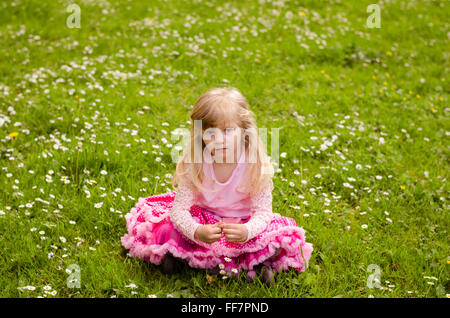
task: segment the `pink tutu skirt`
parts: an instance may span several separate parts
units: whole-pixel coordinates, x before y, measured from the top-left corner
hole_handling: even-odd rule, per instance
[[[222,232],[222,239],[211,244],[194,242],[178,231],[170,221],[170,211],[176,194],[175,191],[139,199],[135,207],[126,216],[128,233],[121,237],[122,245],[129,250],[129,255],[137,257],[156,265],[160,265],[163,259],[168,252],[175,257],[185,261],[191,268],[212,269],[222,268],[227,274],[238,273],[242,270],[248,271],[248,276],[254,276],[254,266],[262,264],[271,266],[274,272],[293,268],[303,273],[307,267],[313,249],[312,244],[305,241],[305,231],[297,225],[294,219],[276,214],[264,231],[254,238],[244,243],[228,242]],[[190,212],[193,218],[200,224],[213,224],[218,222],[220,218],[216,218],[214,214],[196,205],[191,205]],[[248,218],[238,222],[243,223],[248,222]]]

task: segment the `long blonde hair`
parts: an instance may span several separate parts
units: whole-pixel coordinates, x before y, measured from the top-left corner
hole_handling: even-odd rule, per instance
[[[260,137],[258,131],[254,114],[249,108],[246,98],[235,88],[213,88],[202,95],[196,102],[190,114],[191,122],[191,126],[189,142],[176,166],[176,170],[172,179],[172,184],[176,189],[176,185],[182,182],[188,185],[192,190],[211,191],[203,186],[202,184],[205,179],[203,172],[203,167],[204,157],[199,164],[194,159],[195,152],[193,148],[202,149],[202,155],[206,146],[202,137],[194,129],[194,121],[201,120],[202,131],[212,127],[217,127],[225,124],[234,123],[245,131],[244,137],[245,149],[249,149],[249,155],[251,162],[245,164],[249,165],[243,180],[246,180],[245,185],[241,188],[243,193],[255,194],[261,191],[264,187],[268,185],[273,189],[273,167],[267,155]]]

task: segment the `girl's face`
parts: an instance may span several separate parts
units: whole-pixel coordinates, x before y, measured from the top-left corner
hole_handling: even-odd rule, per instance
[[[242,129],[235,124],[231,124],[226,127],[220,127],[209,128],[203,131],[203,140],[206,146],[210,152],[215,162],[220,163],[237,163],[240,155],[241,145],[241,133]]]

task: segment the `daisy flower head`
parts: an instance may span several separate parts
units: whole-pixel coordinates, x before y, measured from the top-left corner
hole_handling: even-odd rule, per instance
[[[102,207],[103,203],[104,202],[100,202],[98,204],[97,202],[94,206],[96,209],[97,207],[97,209]]]

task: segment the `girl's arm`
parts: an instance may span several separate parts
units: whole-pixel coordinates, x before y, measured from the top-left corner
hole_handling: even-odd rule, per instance
[[[272,192],[270,186],[268,186],[262,190],[262,191],[255,195],[251,199],[251,217],[248,222],[243,224],[247,227],[248,234],[246,242],[251,239],[255,237],[265,229],[272,219],[274,215],[272,212]]]
[[[197,227],[201,225],[194,220],[189,211],[191,206],[194,204],[194,191],[190,189],[187,185],[180,183],[178,187],[170,214],[170,219],[173,225],[183,234],[194,242],[198,242],[194,237],[195,232]]]

